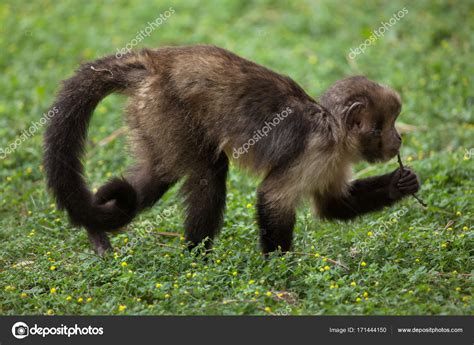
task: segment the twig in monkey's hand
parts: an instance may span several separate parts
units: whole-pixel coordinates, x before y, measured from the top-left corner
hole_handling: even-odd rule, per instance
[[[400,167],[400,171],[402,172],[406,169],[405,168],[402,161],[399,152],[397,155],[398,163]],[[412,195],[423,207],[427,207],[428,205],[420,198],[415,194],[412,194]]]

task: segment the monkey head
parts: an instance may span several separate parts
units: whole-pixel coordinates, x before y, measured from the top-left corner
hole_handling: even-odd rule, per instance
[[[401,110],[401,100],[399,95],[392,89],[369,80],[362,76],[355,76],[338,81],[328,89],[321,99],[321,103],[335,116],[339,118],[348,137],[354,142],[358,152],[356,159],[362,159],[370,162],[387,161],[397,155],[401,144],[401,138],[395,127],[395,122]]]

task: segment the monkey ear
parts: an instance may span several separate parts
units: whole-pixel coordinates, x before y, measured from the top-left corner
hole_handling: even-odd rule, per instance
[[[362,113],[361,111],[365,104],[359,101],[357,101],[350,104],[346,107],[345,115],[347,127],[351,130],[352,129],[360,128],[362,124]]]

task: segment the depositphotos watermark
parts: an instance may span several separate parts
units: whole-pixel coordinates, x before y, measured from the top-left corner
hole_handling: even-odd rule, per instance
[[[372,240],[383,234],[387,231],[395,224],[404,216],[410,211],[407,207],[403,206],[402,208],[395,212],[391,214],[388,220],[382,221],[377,221],[372,227],[374,230],[367,233]],[[357,248],[355,250],[358,253],[363,252],[361,253],[366,253],[371,249],[369,248],[370,242],[362,242],[360,246]],[[353,252],[354,253],[354,249]]]
[[[470,158],[474,157],[474,148],[470,148],[472,149],[465,149],[464,159],[467,160],[472,159]]]
[[[19,339],[23,339],[29,336],[42,336],[43,338],[47,336],[67,336],[68,338],[72,336],[102,336],[104,333],[103,327],[95,327],[89,326],[85,327],[81,327],[76,324],[71,327],[62,324],[56,327],[40,327],[35,323],[33,327],[29,327],[26,323],[22,322],[16,322],[12,327],[12,334],[15,338]]]
[[[47,112],[49,113],[44,113],[40,120],[32,123],[28,129],[23,131],[21,135],[16,138],[17,139],[5,148],[0,148],[0,159],[5,159],[9,155],[15,152],[18,148],[24,142],[28,139],[34,136],[37,131],[56,115],[57,115],[59,111],[57,107],[54,107]]]
[[[162,13],[156,18],[152,21],[147,23],[148,24],[144,29],[140,30],[134,38],[122,48],[117,48],[117,53],[116,51],[115,57],[119,59],[124,55],[131,52],[134,47],[143,40],[151,35],[151,33],[166,21],[170,17],[176,12],[171,6],[169,9]]]
[[[292,113],[292,109],[290,107],[286,107],[286,109],[281,112],[276,114],[274,118],[270,122],[265,121],[265,125],[259,130],[255,131],[253,137],[251,138],[240,147],[238,148],[234,148],[232,155],[234,159],[238,159],[241,155],[247,153],[251,146],[255,145],[258,141],[267,136],[270,131],[282,121],[290,114]]]
[[[165,218],[168,218],[175,214],[177,210],[177,205],[172,206],[167,208],[157,215],[154,223],[148,220],[144,223],[146,223],[145,229],[141,231],[137,231],[137,235],[127,242],[125,246],[120,249],[120,255],[124,255],[128,251],[141,242],[145,240],[147,236],[153,234],[153,229],[157,227]]]
[[[386,31],[387,31],[407,14],[408,14],[408,8],[404,7],[396,13],[390,18],[388,22],[381,22],[381,26],[377,29],[373,31],[369,37],[363,43],[358,46],[360,47],[353,49],[352,47],[350,50],[349,57],[351,60],[356,58],[358,54],[363,54],[368,46],[371,46],[378,38],[383,37]]]

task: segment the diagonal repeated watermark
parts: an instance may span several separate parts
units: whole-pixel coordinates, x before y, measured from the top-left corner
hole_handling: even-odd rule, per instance
[[[116,51],[115,57],[119,59],[126,54],[131,52],[133,48],[146,38],[150,36],[154,30],[158,29],[163,23],[175,13],[175,9],[173,7],[169,7],[169,9],[160,14],[160,15],[150,22],[148,22],[146,27],[141,30],[137,32],[136,36],[122,48],[117,48],[117,53]]]
[[[47,112],[43,114],[39,121],[34,121],[36,122],[31,123],[30,127],[22,132],[14,141],[4,148],[0,148],[0,159],[6,159],[9,155],[14,153],[23,143],[35,135],[38,130],[49,122],[53,117],[57,115],[59,111],[57,107],[54,107]]]
[[[351,48],[350,50],[349,57],[351,60],[355,59],[358,55],[363,54],[367,48],[376,42],[379,38],[383,37],[386,32],[399,21],[408,13],[408,8],[404,7],[396,13],[394,13],[390,19],[386,22],[381,22],[381,26],[377,29],[371,32],[371,35],[362,43],[355,49]]]
[[[289,107],[284,108],[286,109],[278,113],[277,113],[271,121],[265,121],[265,125],[261,129],[254,131],[254,135],[238,148],[233,148],[232,158],[237,159],[242,155],[248,153],[248,152],[252,146],[262,139],[268,136],[269,132],[275,127],[281,123],[287,116],[294,111]]]

